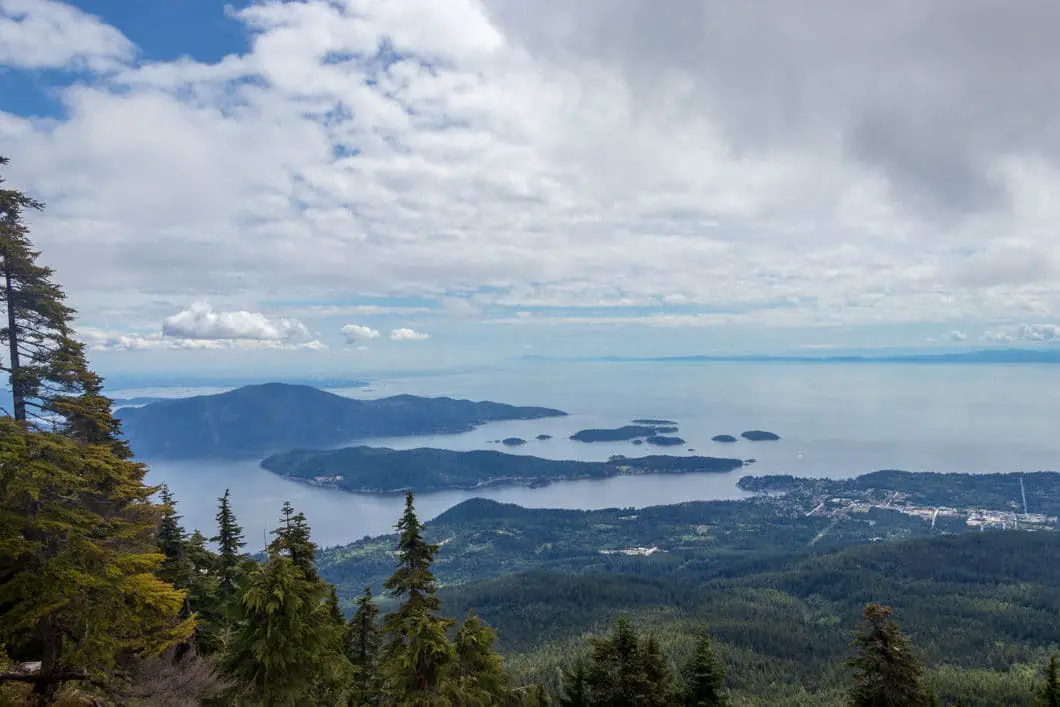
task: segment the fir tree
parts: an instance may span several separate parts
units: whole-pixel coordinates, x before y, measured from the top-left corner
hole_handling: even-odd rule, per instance
[[[877,604],[868,604],[864,609],[865,630],[855,636],[854,644],[859,653],[847,662],[855,670],[854,685],[850,693],[849,701],[852,707],[912,707],[932,704],[932,696],[922,683],[923,669],[910,646],[891,617],[893,609]]]
[[[563,693],[559,700],[559,704],[563,707],[590,707],[588,692],[585,661],[579,659],[571,670],[562,672]]]
[[[74,312],[65,305],[62,289],[51,282],[51,270],[39,265],[22,218],[23,211],[41,206],[18,191],[0,189],[0,286],[6,326],[0,332],[10,358],[6,367],[13,391],[12,418],[0,418],[0,641],[34,642],[43,665],[32,681],[39,702],[48,703],[65,680],[106,673],[122,659],[140,650],[159,650],[190,636],[194,621],[177,619],[184,594],[155,576],[163,559],[155,542],[162,509],[151,502],[152,490],[144,484],[145,466],[133,462],[108,399],[101,394],[102,380],[88,368],[83,345],[74,339],[70,323]]]
[[[585,677],[588,706],[607,705],[615,707],[663,706],[671,704],[671,687],[670,674],[653,639],[641,640],[627,619],[618,619],[610,637],[592,639],[590,661]]]
[[[453,622],[437,615],[441,602],[436,596],[435,579],[430,568],[437,546],[426,542],[422,534],[422,527],[415,514],[413,493],[407,492],[404,515],[396,526],[400,536],[397,551],[399,562],[398,568],[385,584],[391,596],[402,601],[397,610],[387,615],[384,622],[386,637],[384,648],[384,673],[387,696],[401,705],[433,705],[444,699],[446,673],[453,661],[454,651],[446,632]]]
[[[300,512],[296,514],[290,503],[285,501],[281,511],[280,526],[272,532],[275,537],[269,547],[269,551],[278,553],[288,557],[299,567],[307,579],[317,579],[315,564],[316,545],[312,542],[310,528],[304,514]]]
[[[380,689],[379,660],[383,637],[383,632],[377,624],[378,609],[374,603],[370,587],[366,586],[357,604],[357,610],[349,622],[344,643],[347,657],[354,668],[354,696],[361,704],[374,702],[378,700]]]
[[[455,663],[451,688],[454,692],[454,702],[469,707],[489,707],[500,704],[509,696],[510,679],[505,671],[502,658],[494,649],[495,631],[481,622],[479,618],[472,614],[458,628],[454,641]]]
[[[308,696],[328,682],[331,674],[342,668],[336,664],[344,660],[336,650],[340,637],[327,606],[327,590],[325,584],[307,579],[290,558],[273,553],[265,564],[254,567],[245,575],[235,607],[235,629],[220,664],[223,674],[235,684],[232,697],[238,704],[296,705],[313,703]]]
[[[159,493],[162,515],[157,536],[157,545],[164,558],[163,562],[158,574],[161,578],[179,588],[187,589],[190,579],[190,569],[186,567],[184,554],[185,532],[180,523],[181,516],[176,512],[176,502],[167,485],[162,484]]]
[[[1044,680],[1036,692],[1036,707],[1060,707],[1060,668],[1056,656],[1051,656],[1045,670]]]
[[[245,545],[242,529],[238,524],[230,504],[230,489],[226,489],[224,495],[218,499],[219,507],[216,517],[219,533],[210,540],[218,544],[217,564],[218,587],[221,598],[226,601],[232,598],[235,592],[238,569],[243,559],[242,549]]]
[[[704,629],[697,639],[693,654],[682,670],[681,703],[687,707],[713,707],[726,704],[723,685],[724,679],[724,672],[717,660],[709,634]]]

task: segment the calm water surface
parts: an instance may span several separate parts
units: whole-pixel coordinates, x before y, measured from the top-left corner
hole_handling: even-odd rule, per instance
[[[369,440],[367,444],[397,448],[436,447],[461,450],[488,449],[560,459],[604,460],[613,454],[685,453],[758,459],[757,464],[728,474],[622,477],[597,481],[562,482],[540,489],[510,487],[478,492],[445,492],[418,496],[420,515],[428,519],[467,498],[480,496],[531,507],[597,508],[638,507],[691,500],[740,498],[735,482],[747,473],[842,478],[884,468],[981,473],[1060,468],[1060,398],[1054,394],[1060,366],[753,363],[538,363],[512,365],[477,373],[374,380],[370,388],[335,391],[354,397],[370,398],[401,393],[493,400],[506,403],[558,407],[573,414],[565,418],[490,424],[467,434]],[[354,495],[317,489],[281,479],[249,462],[150,460],[152,483],[167,482],[177,496],[187,527],[212,528],[215,499],[229,486],[250,543],[259,548],[285,499],[307,513],[317,541],[326,547],[389,531],[400,512],[401,498]],[[587,444],[567,440],[569,434],[586,427],[623,425],[640,416],[675,419],[688,446],[659,450],[627,443]],[[754,428],[778,432],[781,442],[717,444],[710,437]],[[511,435],[529,440],[524,447],[507,448],[491,442]],[[159,393],[159,391],[113,391],[116,398]],[[535,441],[537,434],[553,434],[553,440]]]

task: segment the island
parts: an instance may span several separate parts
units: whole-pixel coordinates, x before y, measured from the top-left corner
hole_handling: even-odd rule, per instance
[[[345,397],[308,386],[273,383],[243,387],[223,393],[152,402],[142,407],[125,407],[116,411],[127,439],[140,458],[261,458],[270,453],[297,448],[334,446],[370,438],[468,432],[488,422],[511,420],[531,420],[564,416],[568,413],[544,407],[520,407],[498,403],[404,395],[365,400]]]
[[[736,437],[726,434],[720,434],[712,437],[712,441],[722,443],[734,443],[738,441]]]
[[[636,419],[631,421],[636,425],[653,426],[678,426],[677,422],[671,420],[659,419]]]
[[[502,440],[501,443],[507,446],[520,446],[526,444],[526,440],[516,437],[510,437]]]
[[[666,436],[660,435],[653,435],[648,437],[645,441],[650,444],[660,446],[677,446],[686,444],[686,441],[679,437]]]
[[[552,435],[544,434],[540,434],[536,436],[536,439],[540,441],[544,441],[552,439]]]
[[[357,446],[330,450],[294,450],[270,456],[260,463],[263,468],[286,478],[318,486],[359,493],[388,494],[410,489],[416,492],[451,490],[469,490],[502,485],[532,485],[536,487],[552,481],[607,478],[622,475],[689,473],[724,473],[743,467],[742,460],[707,457],[679,457],[658,455],[635,458],[616,456],[605,462],[591,462],[546,459],[527,455],[508,454],[492,450],[457,451],[427,448],[398,450],[382,447]]]
[[[742,437],[750,441],[773,441],[780,440],[780,437],[776,434],[771,432],[759,430],[749,430],[751,431],[746,431],[741,434]]]
[[[656,433],[656,428],[652,426],[629,425],[614,429],[587,429],[581,430],[570,436],[571,440],[586,442],[604,442],[625,441],[652,436]]]

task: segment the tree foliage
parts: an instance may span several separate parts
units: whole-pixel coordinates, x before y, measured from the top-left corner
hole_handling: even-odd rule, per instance
[[[1036,707],[1060,707],[1060,670],[1056,656],[1051,656],[1044,672],[1044,678],[1037,691],[1036,698]]]
[[[914,707],[918,705],[928,706],[933,704],[933,698],[922,682],[923,669],[912,648],[902,635],[896,623],[890,618],[893,612],[890,607],[870,603],[865,607],[864,617],[867,627],[855,636],[854,643],[858,651],[856,656],[850,659],[849,665],[854,668],[854,684],[849,694],[851,707]]]
[[[693,654],[682,668],[682,683],[680,691],[680,703],[686,707],[719,707],[726,704],[724,689],[724,671],[715,654],[709,633],[703,629],[697,639]]]

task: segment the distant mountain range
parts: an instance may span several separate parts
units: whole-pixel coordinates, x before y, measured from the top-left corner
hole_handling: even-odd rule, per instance
[[[310,386],[272,383],[244,387],[218,394],[158,401],[139,407],[125,407],[115,413],[121,420],[125,434],[138,457],[202,458],[207,457],[252,457],[295,448],[327,447],[365,438],[465,432],[492,421],[537,419],[567,415],[564,411],[539,407],[519,407],[497,403],[401,395],[373,400],[358,400],[329,393]]]
[[[613,356],[578,358],[556,358],[541,356],[524,356],[520,360],[529,361],[639,362],[784,362],[807,363],[955,363],[979,364],[996,363],[1053,364],[1060,363],[1060,349],[985,349],[977,351],[923,354],[845,355],[826,356],[700,355],[653,357],[635,357]]]

